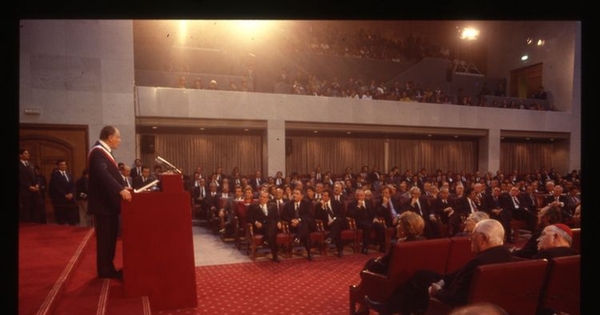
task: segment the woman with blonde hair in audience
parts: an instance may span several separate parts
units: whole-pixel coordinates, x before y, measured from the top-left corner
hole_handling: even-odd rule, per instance
[[[424,231],[425,223],[423,217],[412,211],[406,211],[399,215],[398,223],[396,227],[397,237],[398,238],[397,243],[411,241],[426,240],[427,238],[422,235]],[[394,251],[395,246],[391,246],[387,253],[382,256],[370,259],[365,265],[363,269],[380,274],[386,274],[389,267],[389,263]]]
[[[412,241],[426,240],[427,238],[422,235],[425,227],[425,223],[422,216],[412,211],[406,211],[399,215],[399,220],[396,229],[398,239],[397,243]],[[382,256],[369,259],[363,269],[376,273],[386,275],[389,268],[389,264],[394,251],[395,246],[390,246],[390,250]],[[369,311],[365,304],[361,304],[361,308],[357,312],[357,314],[369,314]]]

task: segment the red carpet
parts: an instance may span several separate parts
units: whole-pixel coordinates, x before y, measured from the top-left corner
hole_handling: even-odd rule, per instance
[[[368,256],[360,254],[347,255],[342,258],[332,256],[316,256],[313,262],[302,259],[283,259],[281,263],[266,261],[237,264],[196,267],[197,280],[198,307],[194,309],[153,312],[160,315],[183,314],[329,314],[348,314],[348,286],[359,281],[359,273],[368,258],[378,254],[374,253]]]
[[[196,267],[196,278],[198,307],[191,309],[153,311],[146,297],[125,298],[121,281],[96,278],[95,263],[95,236],[92,229],[57,225],[22,225],[19,230],[19,314],[24,315],[68,314],[87,315],[107,314],[112,315],[156,314],[161,315],[190,314],[322,314],[326,315],[348,314],[348,286],[359,282],[359,272],[370,257],[379,256],[379,252],[371,252],[368,256],[348,253],[343,257],[314,255],[314,262],[303,258],[283,259],[279,264],[266,259],[245,263]],[[122,266],[122,245],[120,240],[117,246],[116,268]]]
[[[66,270],[69,265],[73,268],[77,267],[77,262],[71,260],[80,247],[85,238],[89,236],[90,229],[86,228],[48,224],[26,224],[19,227],[19,275],[18,280],[19,314],[36,314],[58,282],[64,280]]]

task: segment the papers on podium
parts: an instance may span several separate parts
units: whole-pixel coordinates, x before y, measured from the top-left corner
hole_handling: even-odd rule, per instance
[[[156,186],[158,184],[159,180],[157,179],[153,181],[144,186],[134,190],[134,193],[137,193],[150,190],[151,188]]]

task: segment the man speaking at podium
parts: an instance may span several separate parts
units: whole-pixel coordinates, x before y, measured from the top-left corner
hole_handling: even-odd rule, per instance
[[[100,278],[122,278],[122,272],[116,269],[113,262],[115,256],[121,200],[131,201],[131,193],[126,189],[116,161],[112,154],[112,150],[117,149],[121,142],[120,131],[112,126],[105,126],[100,133],[99,139],[90,150],[88,154],[89,183],[88,204],[89,210],[95,217],[95,222],[97,249],[97,273]]]

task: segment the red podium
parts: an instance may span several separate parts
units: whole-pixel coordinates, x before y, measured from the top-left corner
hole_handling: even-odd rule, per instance
[[[131,202],[122,202],[123,284],[126,297],[148,296],[152,310],[161,310],[187,308],[193,308],[197,306],[196,285],[190,199],[189,193],[183,190],[183,180],[181,174],[162,174],[159,179],[162,187],[161,192],[145,192],[133,193]]]

